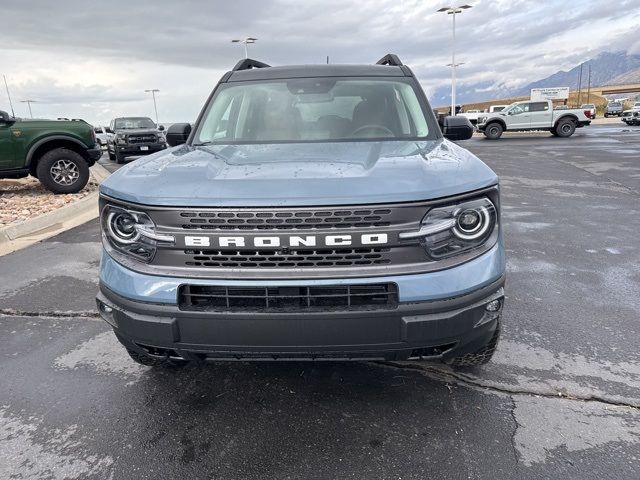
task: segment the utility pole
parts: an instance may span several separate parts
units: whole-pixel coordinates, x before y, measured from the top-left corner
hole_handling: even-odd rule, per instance
[[[25,99],[27,100],[22,100],[21,103],[27,103],[28,105],[30,116],[30,118],[34,118],[33,117],[31,106],[31,103],[37,103],[37,101],[29,99]]]
[[[576,107],[578,108],[580,106],[581,102],[581,88],[582,76],[583,64],[580,65],[580,70],[578,84],[578,92],[577,103]]]
[[[591,65],[589,62],[588,69],[588,85],[587,100],[587,104],[591,103],[590,102],[590,91],[591,73]]]
[[[13,118],[14,116],[15,118],[15,114],[13,106],[12,101],[9,90],[7,81],[5,75],[3,75],[4,82],[11,110]]]
[[[147,93],[152,93],[153,100],[155,113],[156,123],[157,126],[159,124],[158,119],[158,114],[157,110],[156,99],[155,94],[161,90],[158,89],[148,89],[144,91]]]
[[[452,60],[450,65],[452,69],[452,79],[451,102],[451,115],[456,115],[456,67],[462,64],[460,63],[456,63],[455,57],[456,35],[456,14],[462,13],[462,11],[473,7],[467,4],[455,7],[448,6],[438,9],[437,12],[443,12],[452,15]]]

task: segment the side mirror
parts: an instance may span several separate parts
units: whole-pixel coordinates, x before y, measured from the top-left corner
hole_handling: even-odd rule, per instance
[[[470,122],[466,117],[458,116],[448,116],[444,118],[442,131],[445,138],[453,141],[460,140],[466,140],[472,137],[474,132],[474,128]]]
[[[191,124],[187,123],[178,123],[173,125],[167,130],[166,139],[167,143],[172,147],[186,143],[192,129]]]
[[[162,125],[159,125],[157,129],[159,130],[157,131],[164,131],[165,129],[166,128]]]
[[[9,124],[9,123],[13,123],[16,120],[12,117],[10,117],[8,113],[3,111],[0,111],[0,123]]]

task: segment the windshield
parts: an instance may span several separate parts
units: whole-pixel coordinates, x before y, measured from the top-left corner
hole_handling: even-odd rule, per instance
[[[132,117],[130,118],[120,118],[115,120],[115,129],[155,129],[156,127],[155,123],[151,119],[143,117],[137,118]]]
[[[314,142],[347,140],[398,139],[425,139],[431,134],[435,139],[435,128],[430,129],[421,104],[411,82],[403,79],[336,78],[320,77],[231,83],[221,85],[208,106],[195,137],[194,144],[225,143]]]
[[[621,104],[617,102],[611,102],[609,105],[609,107],[621,107]]]

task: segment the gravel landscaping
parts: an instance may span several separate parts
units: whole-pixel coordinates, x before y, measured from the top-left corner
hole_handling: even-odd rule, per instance
[[[73,194],[54,194],[45,189],[38,180],[32,177],[20,179],[12,179],[0,180],[0,228],[15,223],[24,221],[52,211],[86,197],[97,189],[98,184],[92,177],[86,187],[80,192]]]

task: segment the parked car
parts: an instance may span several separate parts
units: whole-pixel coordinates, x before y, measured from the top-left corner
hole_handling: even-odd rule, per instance
[[[632,107],[631,110],[640,110],[640,102],[635,102]]]
[[[496,113],[502,111],[510,105],[491,105],[485,113]]]
[[[109,137],[114,134],[109,127],[98,126],[93,128],[96,136],[97,141],[101,147],[106,148],[108,143]]]
[[[471,123],[474,126],[477,122],[478,117],[483,113],[485,113],[480,110],[476,109],[472,109],[465,112],[459,113],[458,116],[462,116],[467,118]]]
[[[55,193],[74,193],[84,188],[89,179],[89,169],[100,157],[102,153],[97,143],[93,129],[89,124],[81,120],[71,121],[22,119],[9,116],[6,112],[0,110],[0,178],[21,178],[31,175],[39,179],[45,188]]]
[[[108,140],[107,147],[109,158],[117,163],[124,163],[126,157],[133,156],[141,156],[151,154],[157,152],[166,148],[166,141],[163,133],[164,127],[156,125],[150,118],[144,117],[121,117],[111,121],[109,128],[113,133]]]
[[[464,117],[447,117],[441,130],[416,77],[395,55],[387,55],[375,65],[315,65],[274,67],[245,58],[221,78],[194,125],[173,124],[166,135],[171,148],[124,166],[102,183],[100,205],[104,247],[100,270],[99,312],[135,361],[150,366],[184,365],[188,360],[253,359],[433,359],[459,366],[483,365],[493,356],[499,336],[504,293],[505,254],[501,231],[498,176],[472,153],[450,141],[470,138],[474,130]]]
[[[640,109],[636,110],[628,110],[624,111],[621,117],[621,121],[629,125],[640,125]]]
[[[605,108],[604,112],[604,116],[605,118],[611,116],[618,116],[618,117],[622,116],[623,110],[623,106],[621,102],[609,102]]]
[[[595,104],[582,104],[580,108],[584,110],[587,117],[591,119],[595,119],[596,117],[596,108]],[[586,111],[590,112],[587,115]]]
[[[581,109],[553,110],[552,100],[544,101],[531,101],[515,102],[503,111],[485,116],[479,118],[477,127],[489,139],[498,139],[504,131],[548,130],[555,136],[570,137],[577,129],[591,124],[591,118],[586,115],[587,111]]]

